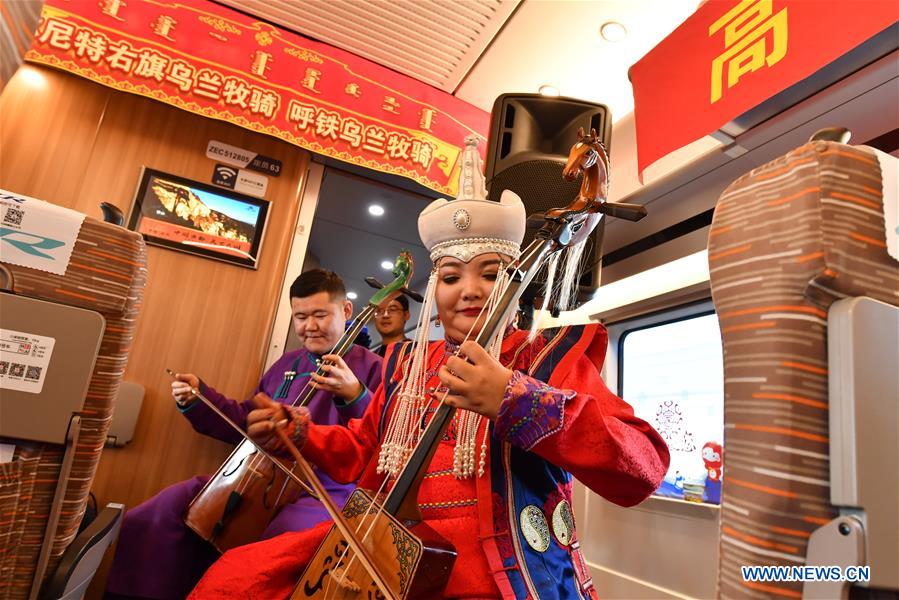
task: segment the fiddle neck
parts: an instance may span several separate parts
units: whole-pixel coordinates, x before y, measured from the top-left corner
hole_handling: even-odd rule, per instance
[[[418,443],[383,505],[385,512],[403,520],[420,521],[421,515],[418,505],[418,491],[439,443],[457,409],[441,403],[423,432]],[[510,278],[510,283],[475,340],[481,347],[486,348],[505,331],[505,327],[518,305],[518,300],[523,292],[543,263],[547,255],[557,247],[556,240],[537,238],[525,249],[520,260],[506,268]]]

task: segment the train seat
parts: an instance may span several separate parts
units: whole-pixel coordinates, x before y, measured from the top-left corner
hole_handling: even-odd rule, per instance
[[[0,326],[3,332],[3,357],[0,363],[0,537],[0,589],[2,598],[38,598],[44,581],[50,579],[79,530],[95,472],[112,417],[114,401],[125,370],[147,274],[145,244],[140,234],[50,204],[0,191],[2,227],[0,234],[0,282]],[[71,254],[50,256],[68,235]],[[43,266],[42,258],[57,260],[58,267]],[[92,544],[115,530],[111,525]],[[54,227],[63,234],[49,233],[43,227]],[[115,519],[115,510],[103,519]]]
[[[709,239],[709,262],[712,296],[720,322],[724,354],[725,398],[725,450],[719,550],[718,593],[723,598],[846,597],[850,586],[838,582],[835,587],[792,581],[744,581],[740,566],[761,565],[803,566],[872,565],[870,588],[888,588],[895,584],[896,570],[873,565],[897,565],[895,542],[897,494],[896,483],[897,394],[872,397],[872,390],[896,389],[897,306],[899,302],[899,262],[887,251],[884,201],[895,202],[895,159],[871,149],[813,138],[809,143],[744,175],[725,190],[716,206]],[[848,348],[851,342],[879,360],[894,360],[892,369],[870,369],[871,362]],[[883,455],[893,452],[891,473],[887,456],[877,462],[871,442],[876,432]],[[858,425],[879,423],[866,442]],[[893,544],[883,544],[883,535],[892,535]],[[847,414],[854,415],[854,423],[844,422]]]

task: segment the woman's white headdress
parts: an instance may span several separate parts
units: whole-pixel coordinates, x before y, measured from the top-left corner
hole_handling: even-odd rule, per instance
[[[430,326],[437,280],[436,262],[445,257],[453,257],[467,263],[480,254],[495,253],[517,259],[525,231],[526,212],[522,201],[513,191],[504,191],[499,202],[488,200],[477,147],[479,138],[471,134],[465,140],[457,197],[453,200],[438,199],[427,206],[419,216],[418,224],[420,236],[434,264],[425,294],[419,322],[405,375],[396,399],[396,406],[384,436],[377,472],[398,475],[419,440],[422,420],[433,401],[426,387],[431,376],[427,371]],[[457,478],[470,477],[476,471],[483,475],[488,431],[486,420],[476,413],[459,409],[456,416],[456,438],[454,473]],[[485,312],[491,310],[508,285],[504,269],[500,268],[495,286],[484,307]],[[475,464],[476,438],[483,427],[480,460]],[[497,335],[497,340],[488,351],[498,358],[503,336]]]

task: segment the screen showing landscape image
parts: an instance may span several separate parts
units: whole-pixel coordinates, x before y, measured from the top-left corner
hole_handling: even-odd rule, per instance
[[[138,194],[137,205],[132,213],[131,228],[143,234],[149,243],[186,251],[255,268],[269,202],[146,169]]]

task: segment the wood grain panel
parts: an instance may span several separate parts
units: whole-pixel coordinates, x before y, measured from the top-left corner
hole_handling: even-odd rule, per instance
[[[90,154],[111,90],[79,78],[39,67],[22,66],[11,79],[0,96],[0,185],[5,189],[74,208]],[[86,213],[95,217],[101,217],[98,205]]]
[[[228,446],[195,433],[173,404],[165,368],[195,373],[230,397],[245,398],[253,391],[259,379],[298,211],[302,184],[310,154],[286,143],[219,121],[204,118],[137,96],[113,91],[69,75],[30,66],[46,78],[45,87],[30,86],[18,74],[9,82],[0,100],[0,186],[100,217],[99,203],[107,200],[128,213],[143,166],[209,183],[215,162],[204,155],[210,138],[283,160],[282,176],[269,179],[267,195],[271,208],[257,271],[164,249],[149,247],[149,279],[125,378],[145,386],[146,394],[133,442],[123,449],[107,449],[103,453],[93,488],[101,507],[110,500],[132,507],[172,483],[216,469],[228,454]],[[99,597],[106,568],[92,587],[91,597]]]

